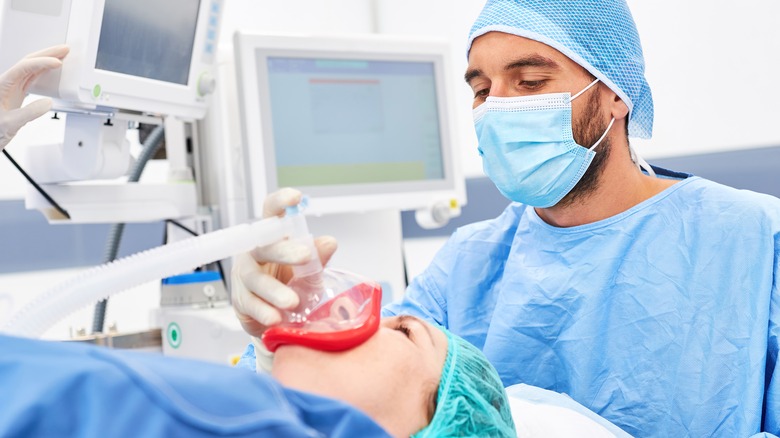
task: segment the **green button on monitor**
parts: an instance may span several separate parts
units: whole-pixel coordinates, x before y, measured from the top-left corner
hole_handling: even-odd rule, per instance
[[[180,328],[177,323],[171,322],[168,326],[166,330],[166,337],[169,344],[174,349],[178,348],[181,344],[181,332]]]

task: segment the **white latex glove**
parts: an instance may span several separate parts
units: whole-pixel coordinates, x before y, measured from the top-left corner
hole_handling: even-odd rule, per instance
[[[48,112],[52,104],[51,99],[46,98],[40,99],[20,108],[23,101],[32,82],[45,72],[52,69],[61,67],[62,63],[61,59],[65,57],[69,51],[68,46],[58,45],[28,55],[0,76],[0,151],[6,146],[21,128],[28,122],[39,117]]]
[[[233,307],[242,326],[253,338],[257,359],[257,369],[269,371],[273,356],[258,339],[268,327],[280,323],[283,317],[278,309],[291,309],[298,305],[299,299],[296,293],[285,284],[293,277],[290,265],[305,263],[311,258],[310,251],[305,245],[286,240],[268,246],[256,248],[250,252],[236,257],[232,273],[232,285],[231,296]],[[299,203],[301,199],[301,192],[295,189],[285,188],[271,194],[264,200],[263,217],[284,216],[285,208]],[[336,240],[328,235],[314,239],[322,264],[327,264],[338,246]]]

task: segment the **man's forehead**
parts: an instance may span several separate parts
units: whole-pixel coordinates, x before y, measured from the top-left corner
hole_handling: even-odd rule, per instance
[[[496,60],[496,55],[504,61],[521,56],[535,55],[547,58],[557,63],[574,62],[565,55],[556,49],[548,45],[538,41],[504,32],[493,31],[477,37],[473,42],[469,52],[469,61],[484,54]]]
[[[479,70],[489,67],[537,67],[551,69],[585,71],[585,69],[556,49],[541,42],[511,34],[494,31],[477,37],[473,42],[469,52],[468,65],[468,71]]]

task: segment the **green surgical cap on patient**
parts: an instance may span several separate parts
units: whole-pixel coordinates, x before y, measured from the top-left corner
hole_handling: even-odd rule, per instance
[[[463,339],[454,335],[444,328],[439,328],[447,335],[448,349],[439,385],[437,406],[431,423],[414,437],[517,437],[504,387],[496,371],[481,351]]]

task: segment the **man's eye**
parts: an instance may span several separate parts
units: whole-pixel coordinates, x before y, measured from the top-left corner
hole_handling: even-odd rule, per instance
[[[410,329],[403,323],[396,326],[395,330],[402,332],[407,338],[410,338],[411,333]]]
[[[533,81],[522,81],[520,82],[520,86],[524,87],[524,88],[533,90],[542,87],[546,81],[544,80],[537,80]]]
[[[486,98],[489,94],[490,89],[482,89],[477,91],[476,90],[474,97],[477,98]]]

